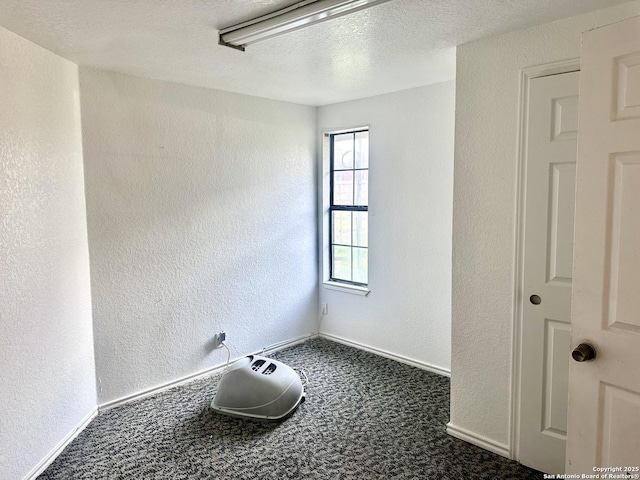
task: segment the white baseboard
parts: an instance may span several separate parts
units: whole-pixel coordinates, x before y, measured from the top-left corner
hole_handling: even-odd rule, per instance
[[[220,371],[225,368],[226,363],[224,363],[196,373],[144,390],[137,392],[133,394],[100,404],[98,408],[100,413],[126,404],[138,400],[145,398],[170,389],[184,384],[194,380],[210,376]]]
[[[190,382],[199,379],[211,376],[222,371],[226,366],[226,362],[210,368],[142,391],[108,402],[99,405],[99,411],[102,412],[153,395]],[[280,350],[302,343],[316,337],[317,334],[307,335],[264,347],[263,349],[230,360],[230,364],[238,359],[250,355],[268,355]]]
[[[96,408],[83,418],[77,426],[69,433],[23,478],[26,480],[33,480],[43,473],[46,469],[60,454],[89,424],[98,414],[98,409]]]
[[[486,437],[477,434],[473,432],[455,425],[449,422],[446,428],[446,432],[450,435],[457,438],[507,458],[511,458],[508,445],[499,443]]]
[[[268,355],[277,351],[297,345],[318,337],[318,332],[307,335],[283,342],[271,345],[266,347],[262,350],[254,352],[253,355]]]
[[[319,337],[359,349],[387,358],[425,370],[444,376],[450,377],[451,373],[449,370],[420,361],[373,347],[362,344],[334,335],[324,333],[320,333]]]
[[[307,341],[314,338],[320,337],[370,352],[403,363],[438,374],[445,376],[450,376],[450,371],[445,369],[376,348],[357,343],[337,336],[321,333],[315,333],[265,347],[265,348],[246,355],[268,355],[278,351]],[[105,411],[170,389],[184,384],[194,380],[207,377],[220,372],[225,368],[226,363],[224,363],[196,373],[118,399],[104,403],[99,406],[99,411]],[[233,359],[232,362],[238,359]]]

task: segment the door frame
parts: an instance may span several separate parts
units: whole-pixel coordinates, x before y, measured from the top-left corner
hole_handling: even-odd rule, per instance
[[[515,230],[513,312],[511,366],[511,377],[510,428],[508,445],[511,459],[519,462],[520,454],[519,445],[520,423],[520,415],[522,351],[522,334],[524,295],[523,289],[524,279],[524,233],[525,211],[525,194],[527,166],[528,128],[528,103],[531,79],[553,75],[580,71],[580,57],[566,60],[522,68],[520,74],[518,125],[516,171],[516,213]]]

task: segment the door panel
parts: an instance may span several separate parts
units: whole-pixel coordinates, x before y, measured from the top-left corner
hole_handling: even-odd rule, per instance
[[[579,72],[562,74],[532,79],[530,83],[528,109],[524,238],[524,251],[520,408],[518,460],[524,464],[549,473],[560,473],[564,472],[567,420],[567,402],[570,337],[570,308],[572,281],[574,206],[575,202],[575,171],[578,119],[578,94]],[[529,298],[536,294],[542,301],[535,305]]]
[[[567,354],[570,344],[570,325],[567,321],[545,320],[545,342],[543,394],[544,398],[542,416],[544,420],[542,433],[555,436],[564,442],[566,438],[568,385],[568,367]]]
[[[549,215],[548,262],[547,281],[571,285],[573,257],[573,238],[575,191],[575,162],[551,163]]]
[[[600,464],[606,466],[638,466],[640,452],[636,449],[640,441],[640,394],[603,383],[601,387],[602,391],[602,436],[603,442],[600,454]]]
[[[570,362],[569,403],[567,452],[567,472],[578,474],[592,473],[594,467],[640,466],[640,139],[640,17],[587,32],[583,35],[579,148],[577,173],[574,268],[574,283],[572,299],[572,346],[587,342],[596,347],[597,357],[589,362]]]
[[[640,284],[640,270],[637,262],[620,261],[621,259],[632,258],[637,255],[638,246],[635,242],[640,238],[640,219],[636,213],[628,207],[639,200],[640,182],[640,154],[635,151],[622,154],[615,154],[611,156],[613,171],[610,188],[613,197],[609,214],[611,221],[611,244],[609,264],[608,287],[608,296],[609,309],[607,322],[610,327],[626,329],[633,331],[640,329],[640,297],[637,292]]]

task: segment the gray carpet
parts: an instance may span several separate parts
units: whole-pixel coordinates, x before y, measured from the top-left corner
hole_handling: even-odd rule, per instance
[[[43,480],[110,479],[406,479],[542,479],[542,474],[447,435],[445,429],[449,414],[449,379],[330,341],[317,339],[276,353],[273,357],[291,366],[306,369],[310,380],[306,400],[292,417],[281,423],[257,423],[217,415],[208,408],[217,386],[218,376],[200,380],[102,413],[78,436],[39,478]]]

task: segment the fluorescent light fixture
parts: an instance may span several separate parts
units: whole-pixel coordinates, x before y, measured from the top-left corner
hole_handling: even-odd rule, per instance
[[[390,0],[306,0],[277,11],[237,25],[219,30],[219,44],[245,51],[246,46],[275,36],[283,34],[366,8],[389,1]]]

